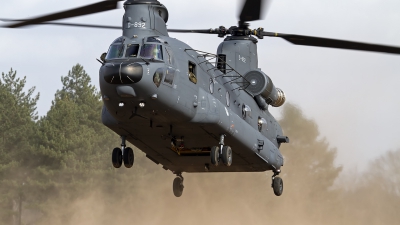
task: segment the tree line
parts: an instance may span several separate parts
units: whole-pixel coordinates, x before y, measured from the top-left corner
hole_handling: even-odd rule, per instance
[[[111,149],[118,144],[119,137],[109,129],[102,125],[100,116],[102,105],[100,94],[81,65],[77,64],[65,76],[61,77],[62,89],[56,92],[50,109],[45,116],[39,117],[36,108],[39,97],[34,87],[26,87],[26,77],[20,78],[14,70],[2,74],[0,84],[0,224],[38,224],[105,224],[124,223],[149,224],[200,224],[211,221],[218,223],[242,224],[250,221],[254,224],[276,223],[285,224],[378,224],[400,222],[400,216],[397,212],[400,208],[400,150],[389,152],[372,162],[366,172],[354,174],[334,185],[343,169],[335,164],[336,152],[325,139],[321,139],[317,124],[306,117],[298,107],[289,103],[284,106],[280,122],[286,135],[291,138],[291,143],[281,147],[285,160],[282,176],[285,182],[283,196],[275,198],[270,187],[270,174],[261,173],[223,174],[191,174],[186,176],[185,185],[186,189],[183,198],[177,200],[172,193],[172,174],[146,159],[139,149],[135,149],[136,159],[133,169],[114,169],[110,161]]]

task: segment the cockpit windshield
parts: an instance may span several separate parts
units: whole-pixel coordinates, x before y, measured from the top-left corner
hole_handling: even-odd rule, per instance
[[[106,59],[108,59],[121,58],[123,56],[124,50],[124,45],[122,44],[114,44],[112,45],[111,45],[108,52],[106,56]]]
[[[153,44],[144,44],[141,49],[140,54],[141,57],[146,58],[153,58],[157,60],[163,60],[162,48],[161,45]]]
[[[139,45],[137,44],[128,44],[127,47],[125,55],[125,57],[137,57],[139,49]]]

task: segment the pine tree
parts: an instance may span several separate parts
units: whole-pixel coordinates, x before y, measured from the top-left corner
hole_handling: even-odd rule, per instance
[[[24,192],[29,185],[32,174],[31,172],[32,164],[30,159],[30,155],[34,150],[33,145],[34,135],[36,131],[35,126],[35,120],[37,119],[36,104],[39,98],[39,94],[34,96],[35,87],[31,88],[25,92],[24,90],[26,83],[26,77],[22,78],[17,78],[17,72],[11,69],[7,74],[3,73],[0,82],[0,108],[1,112],[0,117],[0,205],[0,223],[9,224],[16,221],[19,217],[18,213]]]
[[[63,85],[62,89],[57,91],[55,98],[50,109],[45,117],[41,118],[39,122],[39,138],[37,160],[37,176],[38,194],[40,208],[45,214],[44,219],[51,217],[64,220],[70,216],[73,212],[66,210],[55,210],[55,208],[62,207],[56,202],[68,203],[72,202],[86,193],[101,183],[107,182],[106,175],[112,171],[110,160],[110,149],[111,143],[119,138],[114,134],[101,123],[101,110],[102,104],[99,93],[91,83],[91,79],[81,65],[77,64],[69,72],[67,76],[61,78]],[[53,213],[57,211],[57,216]]]

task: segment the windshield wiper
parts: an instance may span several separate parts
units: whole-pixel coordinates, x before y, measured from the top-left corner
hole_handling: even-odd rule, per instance
[[[141,57],[137,57],[143,60],[146,64],[147,65],[151,64],[148,62],[148,61]]]

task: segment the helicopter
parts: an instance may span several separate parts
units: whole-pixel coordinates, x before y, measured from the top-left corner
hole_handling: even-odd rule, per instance
[[[293,44],[300,45],[358,50],[399,54],[400,48],[324,38],[267,32],[262,28],[250,30],[248,22],[260,19],[262,5],[267,1],[259,0],[248,0],[244,2],[239,18],[239,25],[228,28],[221,26],[215,29],[189,30],[167,29],[166,25],[169,15],[168,9],[157,0],[127,0],[124,4],[123,26],[119,27],[79,24],[57,23],[51,21],[105,11],[117,8],[118,0],[109,0],[74,9],[28,20],[7,20],[15,23],[5,26],[11,28],[40,24],[49,24],[100,28],[121,29],[124,34],[112,43],[108,51],[100,57],[100,87],[104,104],[102,115],[103,124],[121,136],[121,146],[112,150],[112,163],[117,169],[123,165],[130,169],[134,163],[133,149],[126,146],[127,141],[143,151],[149,159],[177,175],[173,183],[173,192],[178,198],[182,195],[184,187],[182,173],[215,172],[256,172],[273,171],[272,186],[275,195],[280,196],[283,191],[283,180],[278,176],[285,161],[279,149],[281,144],[289,142],[289,138],[283,135],[280,125],[269,112],[268,108],[282,106],[286,99],[285,93],[274,85],[271,78],[258,68],[257,42],[265,37],[279,37]],[[169,37],[169,32],[213,34],[224,39],[215,54],[193,49],[182,41]]]

